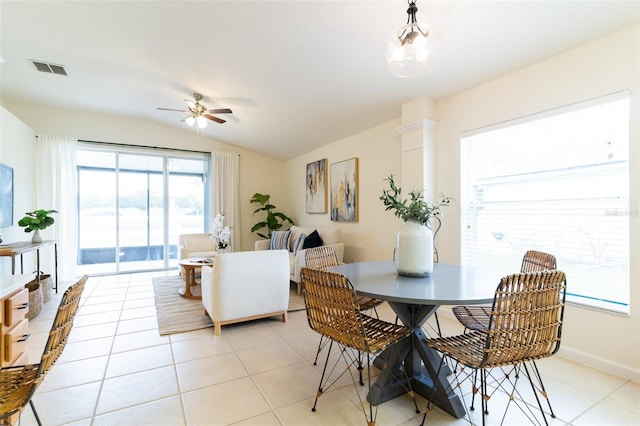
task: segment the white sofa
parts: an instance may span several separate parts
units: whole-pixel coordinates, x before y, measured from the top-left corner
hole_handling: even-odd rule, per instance
[[[291,232],[291,236],[289,244],[290,272],[290,280],[298,284],[298,294],[300,294],[301,287],[300,284],[300,271],[302,267],[306,265],[305,258],[306,249],[298,250],[294,255],[293,246],[298,236],[302,233],[309,235],[316,229],[320,237],[323,241],[323,245],[333,247],[339,260],[342,264],[344,255],[344,243],[340,241],[341,236],[339,228],[307,228],[294,225],[290,227]],[[270,244],[270,240],[259,240],[255,242],[255,250],[269,250]]]
[[[287,321],[287,312],[289,301],[289,258],[286,250],[271,250],[267,251],[252,251],[217,254],[213,268],[203,265],[201,279],[202,301],[206,312],[211,318],[214,324],[215,335],[220,335],[222,325],[281,315],[283,321]]]
[[[180,260],[191,257],[212,257],[216,255],[216,243],[211,239],[210,234],[199,233],[197,234],[183,234],[179,235],[179,251],[178,255]]]

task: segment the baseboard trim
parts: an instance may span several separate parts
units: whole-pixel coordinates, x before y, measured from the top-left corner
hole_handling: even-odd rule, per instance
[[[633,382],[640,383],[640,370],[603,358],[566,346],[562,346],[557,354],[557,355],[571,360],[592,368],[598,369],[625,379],[632,380]]]

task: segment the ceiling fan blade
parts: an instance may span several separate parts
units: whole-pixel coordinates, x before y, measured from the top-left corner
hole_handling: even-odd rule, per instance
[[[223,114],[232,113],[232,110],[227,108],[224,108],[220,109],[212,109],[208,111],[211,114]]]
[[[220,118],[213,116],[209,114],[203,114],[203,116],[210,120],[220,123],[222,123],[221,124],[226,122],[227,121]]]
[[[179,109],[175,109],[163,108],[158,107],[157,109],[160,110],[170,111],[185,112],[190,112],[188,111]]]

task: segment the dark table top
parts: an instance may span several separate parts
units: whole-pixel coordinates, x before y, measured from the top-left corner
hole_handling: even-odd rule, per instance
[[[414,278],[398,276],[394,262],[388,261],[378,261],[374,262],[357,262],[334,267],[329,270],[348,276],[358,294],[394,302],[428,305],[488,304],[493,302],[495,291],[502,276],[470,266],[439,263],[435,263],[433,272],[430,277],[422,278]]]

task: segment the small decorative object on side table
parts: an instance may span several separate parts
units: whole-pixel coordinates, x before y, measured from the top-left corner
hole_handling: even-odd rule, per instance
[[[231,235],[231,230],[229,226],[224,226],[224,220],[225,218],[223,213],[218,213],[213,222],[211,238],[216,245],[217,249],[217,253],[225,253],[230,251],[229,246]]]

